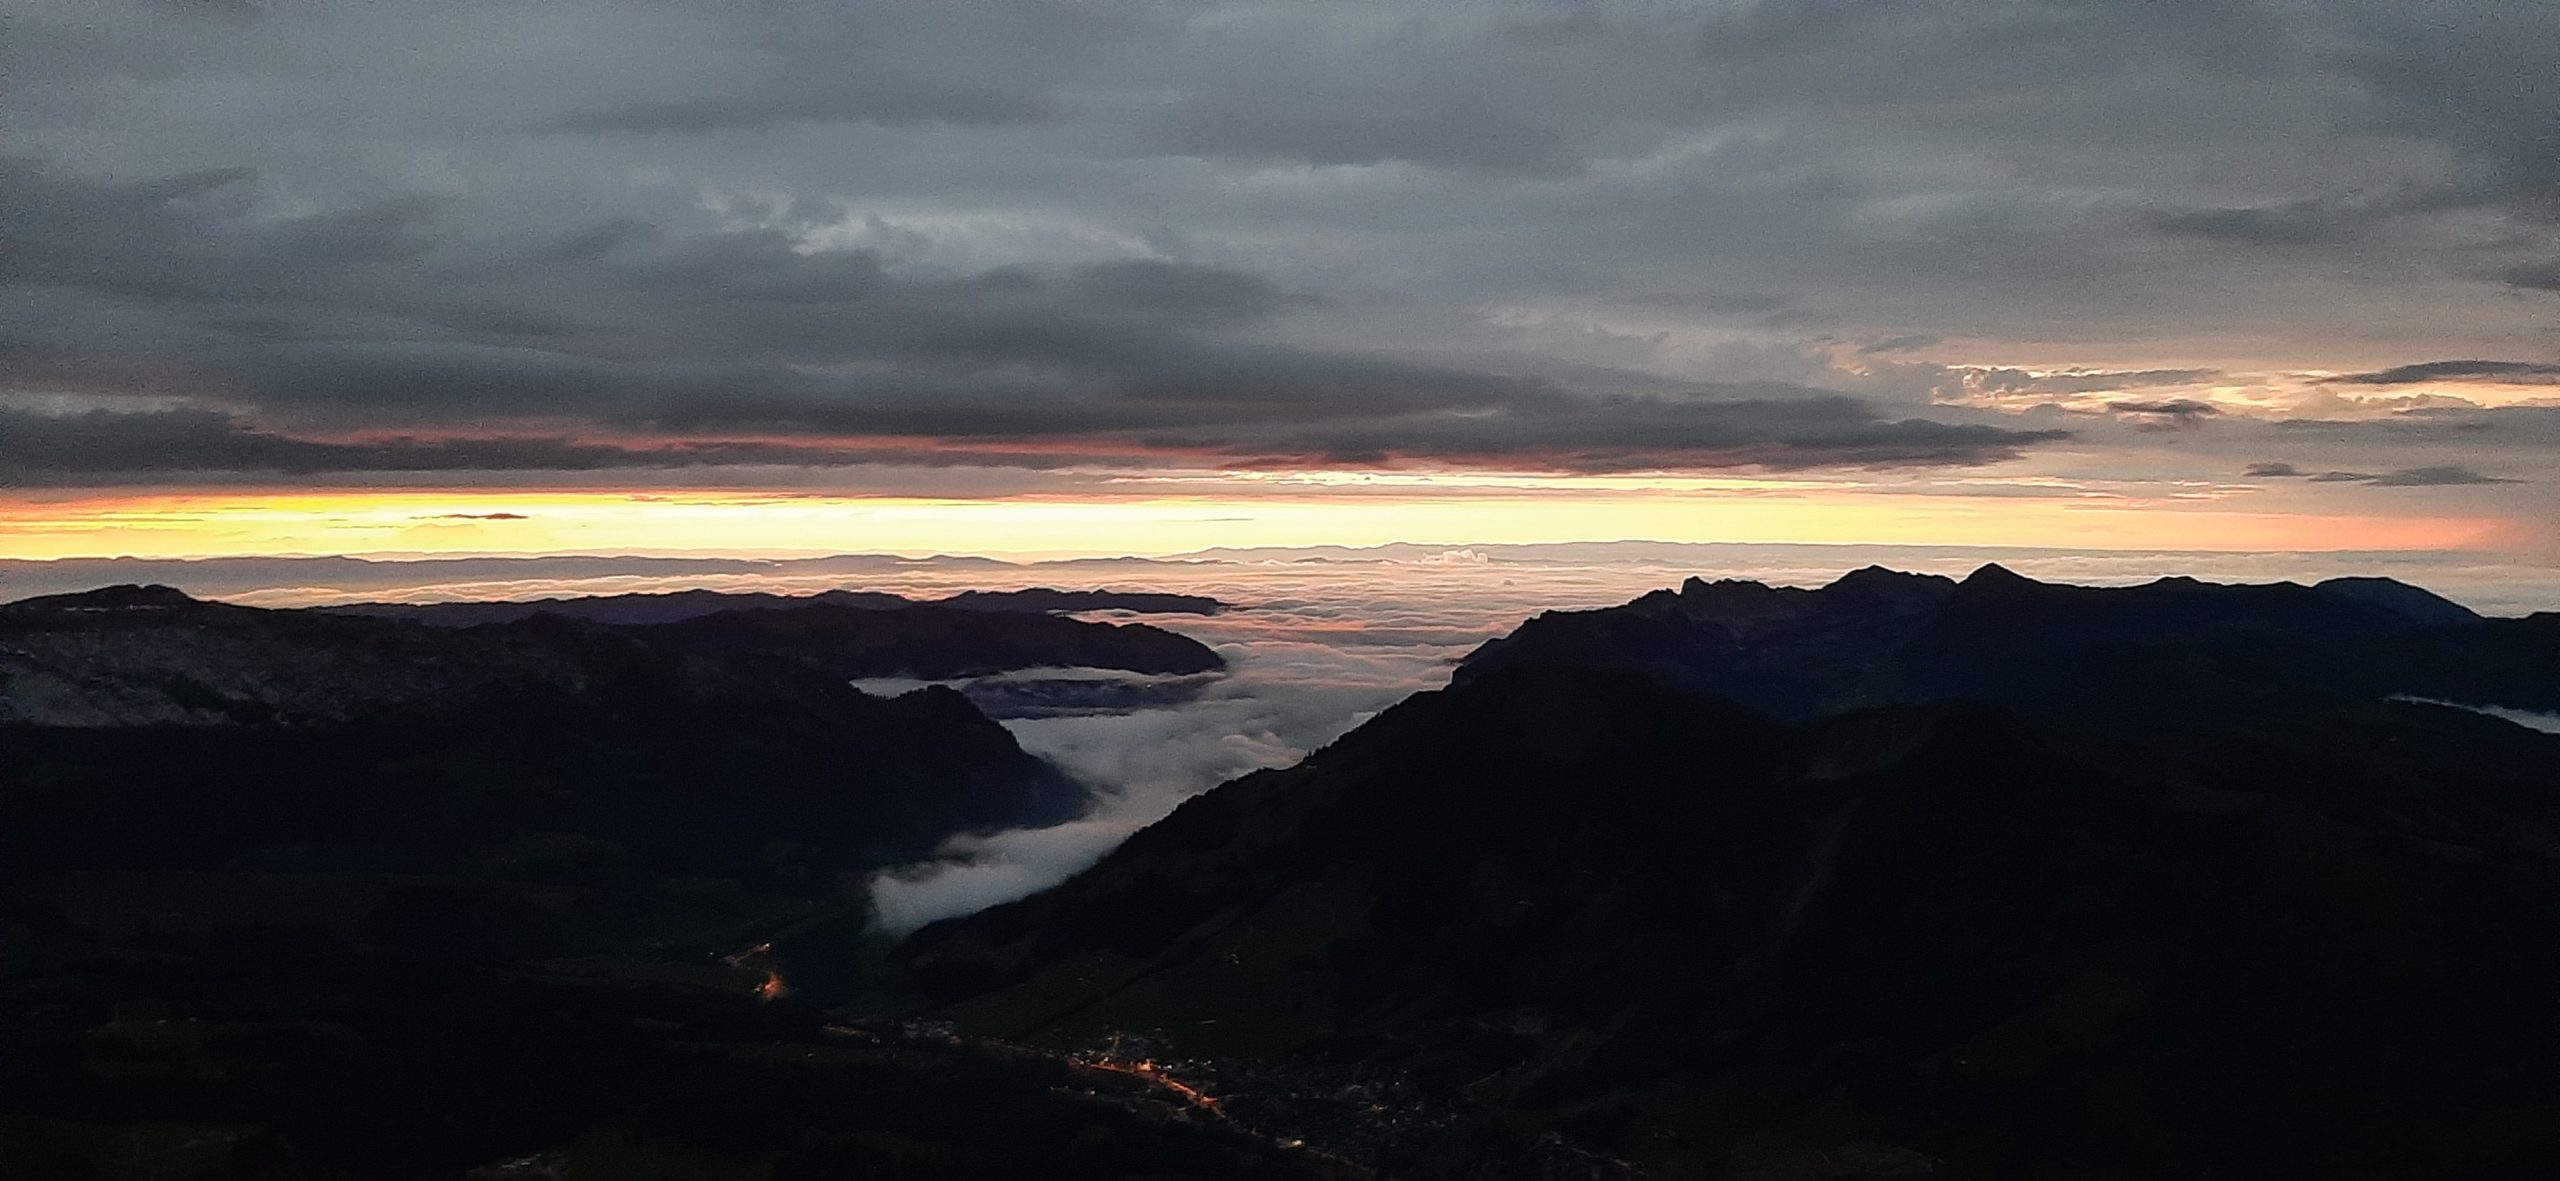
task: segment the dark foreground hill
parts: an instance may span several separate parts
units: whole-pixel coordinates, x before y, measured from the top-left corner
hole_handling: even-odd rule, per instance
[[[1550,1133],[1589,1152],[1584,1175],[1759,1178],[1874,1177],[2545,1176],[2560,1160],[2560,739],[2467,711],[2386,699],[2416,669],[2461,692],[2560,684],[2549,649],[2430,641],[2418,656],[2399,646],[2426,629],[2481,627],[2405,595],[2192,592],[2076,593],[2005,603],[2010,635],[1948,618],[1964,587],[1865,576],[1889,603],[1809,628],[1793,597],[1730,592],[1696,647],[1673,648],[1694,624],[1661,598],[1579,620],[1581,646],[1550,621],[1489,650],[1602,657],[1655,675],[1526,660],[1401,704],[1297,767],[1247,776],[1196,799],[1052,892],[918,932],[895,957],[907,1005],[995,1034],[1071,1045],[1141,1034],[1232,1089],[1228,1108],[1268,1129],[1356,1144],[1403,1176],[1542,1175],[1519,1164]],[[2296,655],[2339,678],[2316,692],[2293,671],[2235,683],[2237,653]],[[1424,1121],[1356,1099],[1386,1077],[1409,1108],[1457,1113]],[[1696,691],[1703,684],[1763,691],[1792,721]],[[1857,631],[1903,637],[1856,656]],[[1860,694],[1903,704],[1832,711]],[[2360,657],[2393,671],[2357,679]]]
[[[828,1032],[818,1011],[795,1003],[758,944],[797,924],[859,907],[866,875],[965,832],[1067,820],[1086,794],[951,690],[871,697],[845,684],[844,669],[885,648],[974,668],[994,643],[1019,656],[1055,639],[1163,645],[1164,632],[936,609],[926,618],[824,605],[648,626],[606,626],[553,616],[456,630],[403,620],[201,603],[164,588],[126,587],[0,606],[0,1176],[59,1178],[647,1177],[1322,1176],[1327,1168],[1055,1059],[884,1031]]]
[[[841,1181],[846,1178],[1251,1181],[1347,1181],[1359,1173],[1264,1140],[1160,1098],[1142,1081],[1019,1050],[960,1043],[934,1034],[830,1026],[817,1009],[693,985],[428,961],[312,954],[280,944],[265,961],[161,960],[0,975],[0,1176],[31,1181],[411,1181],[764,1181]]]

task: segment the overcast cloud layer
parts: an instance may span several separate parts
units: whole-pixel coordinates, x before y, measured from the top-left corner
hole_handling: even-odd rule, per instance
[[[2446,498],[2449,509],[2549,518],[2560,395],[2560,7],[2540,1],[1781,0],[1691,3],[523,3],[24,3],[7,4],[0,160],[0,480],[69,487],[683,469],[697,483],[751,467],[856,488],[875,464],[1000,469],[1446,465],[1521,470],[2004,470],[2117,478],[2249,481],[2281,497]]]

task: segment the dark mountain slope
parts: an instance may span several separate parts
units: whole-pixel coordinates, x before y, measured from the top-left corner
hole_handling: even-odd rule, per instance
[[[1550,668],[1507,670],[1404,703],[1295,769],[1252,775],[1196,799],[1056,891],[919,932],[900,952],[921,1002],[981,1029],[1073,1041],[1116,1029],[1160,1030],[1187,1053],[1401,1066],[1526,1126],[1556,1128],[1666,1176],[1893,1176],[1927,1168],[1962,1176],[2447,1175],[2560,1164],[2560,1015],[2547,1000],[2560,985],[2560,799],[2548,790],[2560,740],[2459,711],[2384,703],[2144,740],[1968,706],[1894,707],[1793,727],[1630,677]]]
[[[521,955],[635,946],[676,934],[719,939],[841,893],[840,881],[927,851],[954,833],[1065,820],[1085,794],[954,692],[934,689],[890,700],[865,695],[808,663],[748,648],[654,642],[628,631],[551,618],[456,631],[407,622],[204,604],[160,588],[119,588],[0,607],[0,885],[105,873],[147,874],[164,908],[220,929],[265,922],[257,905],[179,875],[281,875],[287,895],[337,899],[321,911],[387,914],[396,874],[446,901],[459,943]],[[493,931],[515,924],[523,938],[467,932],[477,906]],[[327,939],[368,942],[366,931],[323,922]]]
[[[0,606],[0,1176],[106,1179],[680,1177],[1318,1177],[1343,1173],[1162,1101],[1146,1082],[1028,1053],[889,1031],[829,1031],[820,1012],[796,1002],[760,945],[794,924],[859,909],[865,877],[960,832],[1066,820],[1086,794],[951,690],[869,697],[830,667],[835,606],[783,611],[709,634],[546,617],[454,630],[404,620],[199,603],[166,588],[126,587]],[[1071,619],[984,617],[1005,634],[1090,635]]]
[[[325,727],[0,727],[8,767],[0,771],[0,853],[11,869],[217,869],[243,858],[273,870],[304,864],[436,873],[476,865],[529,834],[594,843],[650,865],[806,878],[796,889],[831,896],[833,877],[923,853],[951,833],[1067,819],[1084,793],[1019,748],[1005,731],[947,689],[879,700],[842,688],[811,700],[689,694],[671,687],[666,695],[601,699],[527,692],[421,716],[376,716]]]
[[[2423,589],[2385,577],[2339,577],[2318,582],[2312,589],[2325,595],[2353,600],[2384,609],[2400,616],[2408,623],[2420,625],[2462,625],[2482,619],[2476,612]]]

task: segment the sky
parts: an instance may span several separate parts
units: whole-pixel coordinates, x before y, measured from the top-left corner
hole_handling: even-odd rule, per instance
[[[346,3],[0,0],[0,557],[413,553],[1170,553],[1212,546],[1647,539],[2274,551],[2450,550],[2560,565],[2560,7],[2541,0],[1701,0],[1697,3],[1137,2]]]

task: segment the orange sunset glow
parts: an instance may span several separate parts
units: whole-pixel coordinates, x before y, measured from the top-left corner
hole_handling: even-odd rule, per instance
[[[1050,557],[1175,553],[1215,546],[1373,545],[1406,540],[1515,543],[1624,538],[1688,541],[1874,543],[2204,550],[2493,549],[2514,533],[2506,521],[2482,516],[2337,516],[2190,508],[2164,504],[1970,500],[1849,493],[1791,493],[1774,497],[1611,489],[1538,496],[1495,490],[1472,496],[1335,499],[1317,497],[941,500],[676,491],[644,495],[587,491],[204,494],[92,498],[11,505],[0,511],[0,553],[37,559],[119,554],[154,557],[350,553],[720,553],[760,555],[868,552],[907,554],[976,553]]]

